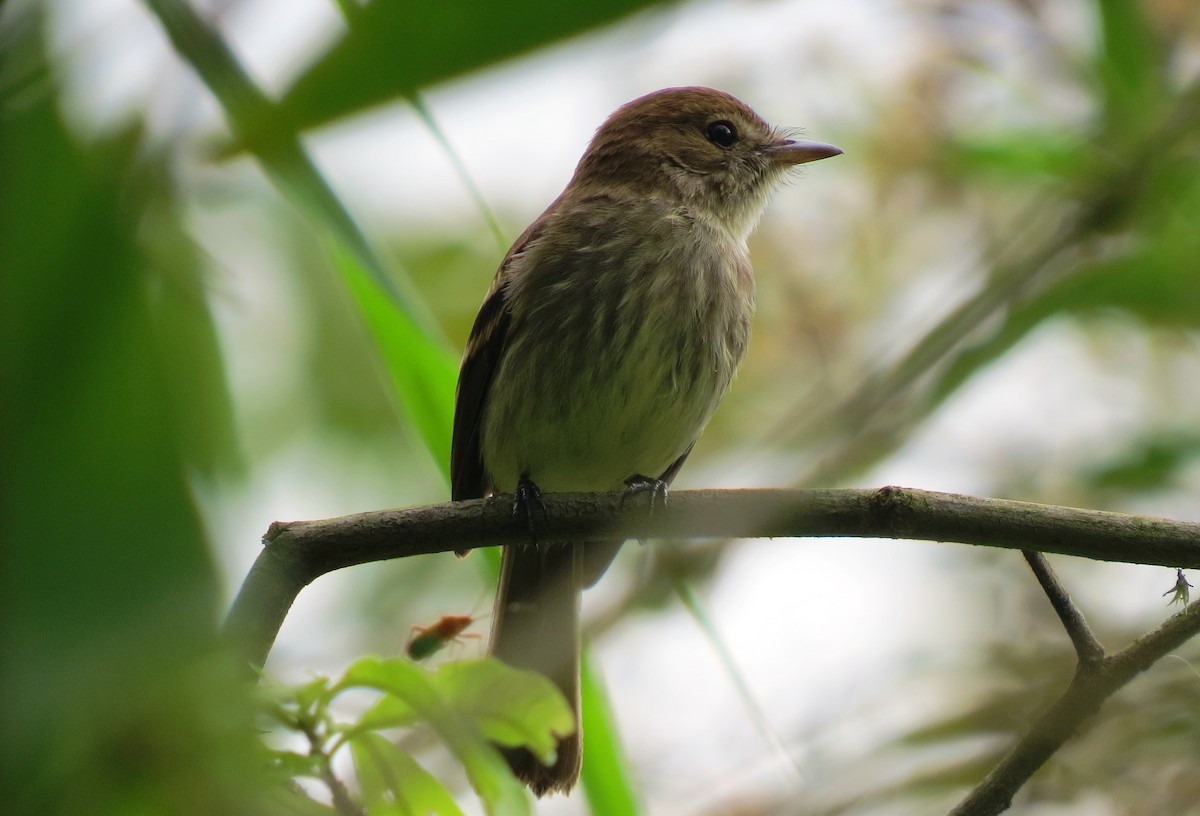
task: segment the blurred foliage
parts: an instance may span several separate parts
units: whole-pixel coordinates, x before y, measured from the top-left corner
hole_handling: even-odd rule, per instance
[[[37,16],[10,21],[2,33],[5,64],[28,70],[36,83],[26,95],[7,98],[0,123],[0,367],[0,526],[4,539],[0,571],[3,708],[6,808],[19,813],[270,813],[272,793],[260,786],[266,757],[253,735],[247,689],[216,647],[217,596],[213,567],[187,476],[232,467],[230,415],[222,368],[195,258],[186,240],[167,251],[142,233],[175,208],[153,160],[138,153],[141,134],[133,129],[87,144],[68,132],[49,84]]]
[[[1076,55],[1066,41],[1056,39],[1050,4],[991,3],[987,12],[949,4],[938,6],[929,34],[941,48],[982,72],[999,73],[1008,59],[988,53],[989,41],[982,31],[1000,20],[1037,53],[1027,59],[1041,70],[1038,81],[1063,96],[1068,91],[1089,104],[1089,115],[1070,133],[1051,116],[1042,130],[1024,123],[1013,131],[954,119],[962,85],[973,79],[957,65],[929,64],[916,78],[922,98],[902,100],[919,107],[923,120],[910,111],[899,136],[891,127],[879,130],[880,143],[858,148],[872,155],[905,155],[905,159],[878,166],[879,209],[884,210],[901,177],[922,176],[937,182],[936,203],[967,204],[974,227],[992,238],[977,292],[893,357],[871,362],[843,398],[830,400],[827,388],[815,389],[812,400],[792,407],[785,436],[817,462],[796,476],[799,483],[828,484],[861,473],[899,449],[922,421],[955,395],[969,380],[1053,319],[1070,317],[1085,327],[1094,317],[1122,313],[1154,329],[1194,331],[1200,323],[1200,287],[1195,286],[1200,233],[1195,227],[1200,188],[1200,77],[1181,82],[1176,64],[1195,56],[1199,12],[1191,6],[1103,0],[1095,8],[1099,40],[1091,51]],[[995,189],[992,200],[974,199],[975,190]]]
[[[273,752],[274,766],[290,776],[315,779],[327,787],[338,813],[356,812],[418,816],[462,814],[449,789],[428,772],[402,747],[404,736],[385,737],[380,733],[421,727],[432,728],[464,768],[488,815],[506,816],[532,813],[530,796],[513,777],[490,740],[508,746],[525,746],[540,756],[553,756],[556,737],[574,729],[572,711],[555,687],[540,675],[517,671],[495,660],[464,661],[442,665],[436,672],[427,671],[406,660],[366,658],[354,663],[336,682],[320,677],[295,687],[270,687],[263,708],[278,741],[292,734],[306,744],[304,753],[282,748]],[[380,695],[374,704],[354,720],[339,719],[330,706],[341,694],[365,688]],[[352,754],[360,793],[353,794],[334,769],[335,756],[344,748]]]
[[[597,814],[616,813],[636,816],[644,812],[644,806],[635,785],[628,758],[622,746],[615,715],[604,688],[602,677],[589,649],[583,650],[580,682],[591,688],[600,690],[583,696],[581,716],[587,741],[587,757],[582,770],[583,791],[590,811]]]
[[[1114,814],[1195,813],[1195,786],[1182,771],[1193,763],[1200,744],[1191,714],[1200,702],[1200,687],[1193,661],[1200,659],[1200,650],[1190,645],[1186,656],[1172,655],[1106,703],[1100,714],[1087,723],[1078,737],[1058,752],[1017,798],[1018,806],[1050,802],[1071,802],[1103,780],[1103,789],[1111,795]],[[991,641],[978,656],[981,670],[971,670],[971,674],[986,681],[972,691],[964,708],[920,726],[901,738],[901,746],[925,749],[939,758],[930,768],[905,780],[904,787],[920,794],[955,794],[978,780],[1068,684],[1073,668],[1073,654],[1047,642],[1015,644]],[[1109,633],[1113,646],[1124,646],[1141,632]],[[886,791],[888,799],[901,791]]]
[[[614,21],[639,10],[661,5],[660,0],[613,0],[566,9],[551,0],[518,0],[500,5],[484,0],[466,0],[449,7],[373,2],[360,7],[348,3],[346,17],[349,30],[296,81],[281,101],[280,112],[297,127],[303,129],[350,116],[372,106],[408,97],[426,87]]]
[[[344,24],[274,101],[254,85],[219,28],[180,1],[147,0],[167,36],[221,106],[230,132],[157,131],[149,109],[103,132],[69,115],[71,47],[54,44],[39,3],[17,1],[0,7],[0,566],[4,765],[10,807],[17,813],[217,813],[330,812],[280,782],[314,770],[309,757],[268,753],[253,735],[254,704],[214,638],[220,600],[210,531],[194,500],[297,465],[288,454],[306,443],[337,448],[311,475],[317,491],[341,486],[356,508],[442,499],[455,361],[481,296],[498,256],[482,229],[418,235],[405,224],[371,241],[308,154],[305,128],[342,123],[379,104],[406,104],[428,88],[624,19],[627,27],[700,8],[673,4],[340,3]],[[1065,328],[1138,397],[1137,417],[1120,433],[1069,456],[1014,446],[989,462],[986,483],[995,495],[1130,509],[1197,490],[1200,416],[1195,398],[1200,258],[1200,8],[1185,0],[992,1],[901,5],[919,52],[882,89],[850,73],[849,59],[813,71],[864,106],[829,134],[856,168],[828,198],[828,229],[796,239],[794,223],[768,218],[753,245],[762,296],[752,356],[689,466],[688,477],[745,459],[774,483],[835,484],[875,475],[985,378],[1037,343],[1040,332]],[[950,805],[1067,679],[1069,650],[1046,605],[1014,560],[973,555],[947,561],[964,590],[960,614],[988,627],[967,653],[898,681],[892,697],[938,682],[940,709],[896,732],[890,742],[829,759],[837,768],[802,805],[804,813],[931,812]],[[1113,813],[1196,813],[1196,653],[1193,648],[1137,679],[1022,792],[1023,803],[1077,803],[1098,796]],[[379,568],[348,603],[364,610],[357,643],[394,654],[409,622],[469,607],[481,593],[478,573],[432,558]],[[587,799],[594,812],[632,811],[661,781],[630,770],[594,665],[586,675]],[[721,547],[656,548],[635,575],[628,557],[605,582],[617,590],[596,631],[667,604],[675,581],[703,582],[720,572]],[[439,784],[393,741],[367,729],[350,745],[363,797],[385,813],[393,773],[450,813]],[[260,303],[229,302],[234,275],[210,236],[241,231],[268,245],[270,257],[253,275],[282,313],[238,317],[269,326],[251,340],[215,317]],[[720,813],[796,812],[798,798],[747,782]],[[277,197],[225,165],[213,183],[209,147],[221,141],[249,150]],[[329,703],[339,687],[322,680],[292,692],[290,728]],[[737,93],[761,80],[714,52],[715,74]],[[441,682],[405,666],[386,683],[427,691]],[[912,293],[938,292],[932,312],[912,318]],[[1136,633],[1110,625],[1103,639],[1118,646]],[[505,797],[503,772],[481,771],[491,787]],[[805,729],[795,740],[809,747],[821,736]],[[63,0],[45,6],[66,15],[76,10]]]

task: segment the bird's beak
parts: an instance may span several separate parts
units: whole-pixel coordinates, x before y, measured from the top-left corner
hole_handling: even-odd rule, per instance
[[[766,153],[773,163],[780,165],[789,166],[810,162],[835,156],[844,153],[841,149],[833,145],[812,141],[787,139],[770,146],[766,149]]]

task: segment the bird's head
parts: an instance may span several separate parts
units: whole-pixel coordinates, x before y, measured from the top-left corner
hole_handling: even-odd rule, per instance
[[[660,90],[631,101],[614,112],[597,131],[576,170],[572,185],[577,191],[589,193],[608,191],[665,199],[744,238],[755,225],[774,183],[791,167],[843,153],[839,148],[823,143],[793,139],[767,124],[751,108],[727,93],[704,87],[685,87]]]

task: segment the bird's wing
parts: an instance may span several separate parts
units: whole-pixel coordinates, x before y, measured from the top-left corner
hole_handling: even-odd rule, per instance
[[[501,362],[511,321],[511,307],[508,301],[508,291],[514,265],[527,247],[542,231],[545,221],[544,216],[530,225],[511,247],[500,265],[492,286],[477,315],[466,345],[457,387],[450,464],[452,497],[455,501],[485,496],[493,489],[481,457],[480,438],[482,417],[490,389]]]

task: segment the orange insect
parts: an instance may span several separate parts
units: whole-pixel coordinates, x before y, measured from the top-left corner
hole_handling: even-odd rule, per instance
[[[405,647],[406,654],[415,661],[423,660],[433,655],[444,648],[452,642],[462,643],[466,638],[478,639],[481,635],[473,633],[464,634],[464,630],[479,619],[469,615],[444,615],[435,623],[427,627],[414,625],[412,629],[413,633]]]

